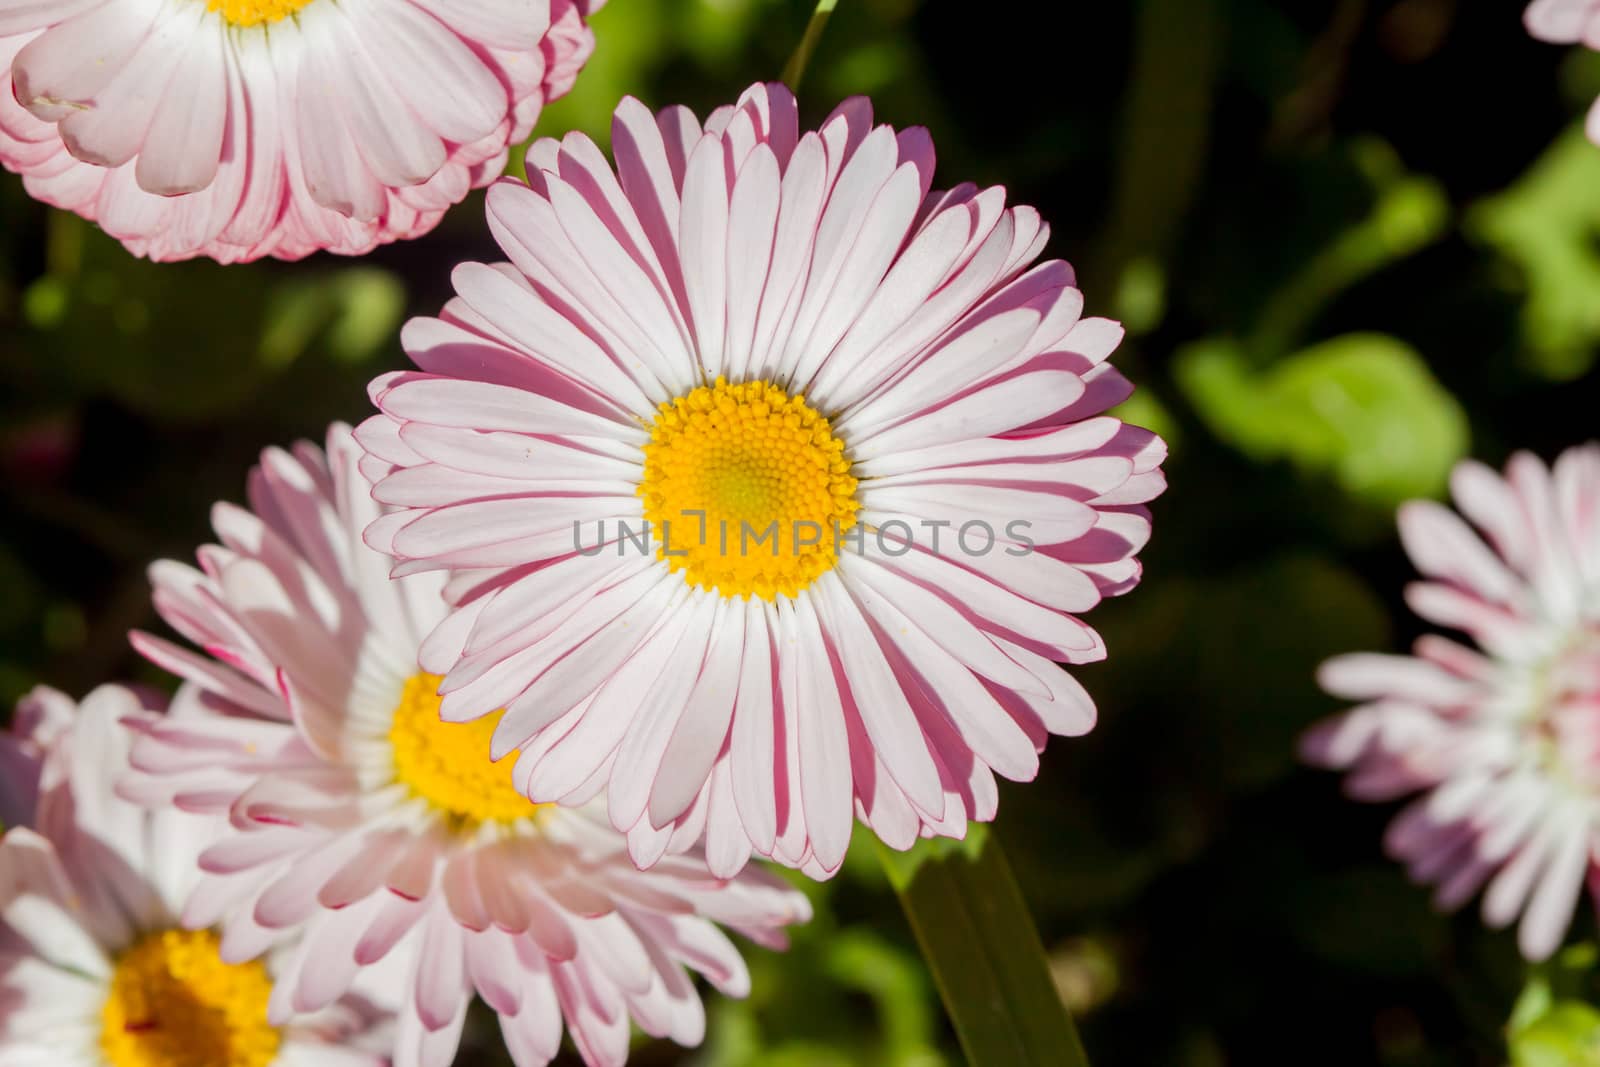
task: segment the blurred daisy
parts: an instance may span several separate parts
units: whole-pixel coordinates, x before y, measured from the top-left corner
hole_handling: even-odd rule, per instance
[[[486,758],[492,718],[470,726],[440,722],[435,678],[416,669],[417,644],[445,612],[436,575],[389,580],[386,560],[362,544],[360,530],[381,513],[356,467],[360,452],[346,426],[329,431],[326,454],[311,445],[267,452],[249,480],[252,512],[219,504],[212,519],[222,544],[200,549],[201,571],[166,562],[152,568],[156,608],[169,623],[210,655],[202,657],[145,634],[134,641],[149,658],[190,680],[170,716],[143,716],[125,795],[158,808],[229,813],[234,832],[200,857],[207,874],[191,897],[187,919],[195,925],[223,924],[228,958],[245,959],[285,931],[304,932],[300,948],[286,964],[274,1013],[317,1010],[339,996],[366,967],[399,968],[405,980],[396,1061],[399,1066],[450,1064],[474,990],[498,1013],[506,1042],[519,1067],[547,1063],[561,1047],[562,1019],[591,1064],[621,1064],[627,1057],[630,1019],[649,1034],[695,1045],[704,1034],[703,1008],[687,967],[730,996],[747,993],[749,978],[740,954],[714,923],[780,948],[783,925],[810,918],[807,899],[762,870],[720,881],[692,853],[641,874],[601,813],[536,807],[510,785],[511,765]]]
[[[381,243],[422,235],[471,189],[488,183],[504,170],[508,145],[527,137],[544,101],[565,93],[593,46],[585,19],[601,0],[5,0],[0,3],[0,164],[22,176],[32,196],[93,220],[137,254],[164,261],[205,255],[228,263],[271,255],[292,260],[320,249],[361,255]]]
[[[198,876],[197,853],[220,829],[219,821],[170,811],[148,814],[111,794],[112,784],[126,768],[129,733],[117,720],[146,709],[130,690],[107,686],[89,695],[76,715],[71,700],[52,690],[36,689],[19,707],[12,735],[0,740],[0,761],[39,784],[39,793],[22,808],[7,803],[7,830],[0,848],[0,1064],[48,1067],[376,1067],[386,1059],[369,1049],[381,1017],[366,1003],[351,998],[312,1016],[276,1023],[268,1019],[274,981],[268,963],[226,963],[215,932],[185,929],[177,921],[183,898]]]
[[[1425,580],[1407,588],[1407,603],[1426,620],[1470,635],[1477,650],[1433,634],[1418,639],[1411,657],[1370,654],[1342,655],[1323,666],[1320,681],[1329,692],[1362,705],[1318,727],[1306,737],[1305,752],[1317,764],[1350,771],[1347,790],[1360,800],[1383,801],[1422,792],[1392,823],[1386,844],[1417,881],[1437,885],[1437,905],[1452,910],[1485,886],[1484,920],[1498,928],[1520,917],[1519,945],[1529,959],[1545,959],[1560,945],[1587,879],[1600,878],[1600,493],[1600,445],[1569,449],[1550,470],[1528,453],[1513,456],[1504,478],[1477,463],[1460,464],[1451,480],[1455,500],[1482,538],[1454,513],[1430,501],[1405,504],[1400,513],[1401,540]]]
[[[1535,37],[1548,42],[1562,44],[1581,44],[1593,50],[1600,51],[1600,3],[1595,0],[1534,0],[1526,9],[1524,18],[1527,29]],[[1588,113],[1586,128],[1589,138],[1600,145],[1600,100],[1597,100]]]
[[[489,225],[512,263],[461,265],[443,318],[412,321],[402,337],[420,371],[384,375],[371,388],[381,413],[358,430],[378,499],[397,508],[367,530],[368,542],[399,559],[398,574],[445,568],[454,611],[424,644],[423,666],[443,676],[444,718],[472,722],[494,712],[493,758],[521,749],[514,780],[533,800],[573,802],[605,789],[614,826],[630,831],[635,860],[648,866],[687,825],[705,824],[713,870],[735,871],[753,851],[824,877],[841,865],[857,812],[889,845],[906,849],[920,834],[958,836],[996,811],[995,778],[1031,779],[1048,734],[1083,734],[1096,715],[1086,692],[1054,663],[1101,659],[1103,643],[1076,615],[1135,585],[1150,522],[1143,504],[1162,491],[1162,441],[1103,413],[1132,390],[1106,360],[1123,333],[1114,322],[1080,317],[1083,299],[1065,262],[1033,263],[1048,236],[1037,212],[970,185],[930,193],[934,152],[926,130],[874,126],[867,100],[848,100],[816,132],[799,133],[793,96],[780,86],[755,86],[702,124],[686,110],[623,101],[613,123],[616,170],[583,135],[537,142],[528,156],[532,186],[506,181],[489,190]]]

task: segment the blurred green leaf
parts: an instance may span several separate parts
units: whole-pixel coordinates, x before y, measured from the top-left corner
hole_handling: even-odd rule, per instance
[[[405,288],[398,278],[384,270],[368,267],[354,267],[341,270],[334,276],[329,287],[336,308],[327,335],[328,350],[335,358],[347,363],[363,363],[377,355],[398,333],[405,308]]]
[[[1130,336],[1139,336],[1150,332],[1158,327],[1165,316],[1167,299],[1165,269],[1158,260],[1149,256],[1140,256],[1129,262],[1123,270],[1114,299],[1115,316],[1123,325]]]
[[[398,279],[384,270],[367,267],[349,267],[329,277],[294,278],[282,282],[271,291],[264,314],[259,358],[270,367],[282,367],[298,359],[324,330],[330,354],[343,363],[366,362],[392,340],[405,310],[405,291]]]
[[[68,286],[59,278],[46,276],[33,283],[23,294],[23,315],[29,325],[37,329],[50,329],[59,325],[67,313],[70,294]]]
[[[889,1048],[898,1051],[895,1061],[905,1066],[940,1061],[928,1046],[935,1027],[935,1016],[926,997],[926,979],[916,962],[867,929],[849,929],[837,934],[828,948],[827,970],[831,980],[845,988],[858,990],[871,996],[878,1006],[885,1040]]]
[[[1566,1001],[1553,1005],[1539,1020],[1514,1034],[1511,1040],[1511,1055],[1513,1067],[1600,1067],[1600,1011],[1587,1004]]]
[[[1250,352],[1267,361],[1303,342],[1303,334],[1332,299],[1361,280],[1433,243],[1446,233],[1450,217],[1449,201],[1443,188],[1435,179],[1408,174],[1393,149],[1382,141],[1369,138],[1352,145],[1352,154],[1375,199],[1368,217],[1344,228],[1333,241],[1305,259],[1303,265],[1276,290],[1261,312],[1250,340]]]
[[[845,50],[826,72],[818,71],[826,88],[810,95],[824,99],[831,96],[880,93],[906,78],[915,67],[917,60],[915,52],[910,43],[902,38],[886,38],[867,42]]]
[[[1600,1010],[1594,1006],[1596,952],[1594,945],[1584,944],[1568,948],[1553,960],[1531,968],[1528,980],[1516,1003],[1507,1026],[1507,1042],[1512,1067],[1600,1067]]]
[[[1121,963],[1110,945],[1103,940],[1092,938],[1075,938],[1054,948],[1049,955],[1051,974],[1059,997],[1071,1013],[1080,1016],[1113,999],[1122,981]]]
[[[892,939],[882,923],[840,924],[834,902],[843,895],[893,904],[871,835],[856,834],[842,876],[823,884],[793,873],[789,879],[811,899],[816,918],[792,932],[793,946],[784,954],[757,951],[749,954],[753,990],[747,1000],[718,999],[710,1004],[709,1041],[690,1061],[698,1067],[745,1067],[752,1064],[790,1064],[805,1067],[946,1067],[938,1047],[939,1019],[927,976],[915,952]]]
[[[726,69],[738,61],[743,49],[747,48],[760,19],[771,16],[775,3],[789,4],[791,0],[673,0],[667,6],[682,46],[709,70]]]
[[[612,116],[619,100],[625,95],[638,95],[657,67],[672,50],[670,46],[678,34],[687,4],[672,0],[678,11],[669,10],[668,0],[630,0],[601,9],[589,22],[597,38],[597,49],[567,96],[546,106],[535,129],[535,137],[564,135],[568,131],[583,131],[603,147],[608,147]],[[507,172],[526,176],[523,167],[524,144],[514,153]],[[653,107],[663,107],[669,100],[645,100]],[[705,0],[689,0],[697,6]]]
[[[1443,488],[1452,465],[1465,454],[1468,442],[1467,418],[1454,398],[1437,382],[1420,356],[1400,340],[1382,334],[1350,334],[1322,343],[1284,359],[1265,372],[1253,373],[1239,346],[1227,340],[1202,341],[1178,353],[1174,376],[1212,432],[1258,461],[1288,459],[1307,470],[1332,476],[1348,493],[1377,506],[1389,506],[1412,497],[1437,495]]]
[[[1162,437],[1168,446],[1169,454],[1176,453],[1180,445],[1182,431],[1178,422],[1154,393],[1147,389],[1139,389],[1127,400],[1113,408],[1109,413],[1122,420],[1152,431]]]
[[[925,839],[903,854],[880,845],[885,869],[900,898],[969,1061],[974,1064],[1043,1065],[1050,1067],[1086,1067],[1088,1062],[1072,1022],[1058,994],[1032,918],[997,841],[982,825],[971,825],[964,841]]]
[[[1516,184],[1474,206],[1467,219],[1468,231],[1500,252],[1521,270],[1528,295],[1522,311],[1527,353],[1535,370],[1558,381],[1578,378],[1591,367],[1600,344],[1600,195],[1600,151],[1586,139],[1579,125],[1560,136]]]
[[[241,286],[239,268],[202,261],[160,265],[131,257],[118,243],[77,219],[51,226],[51,271],[31,284],[24,298],[25,313],[50,374],[76,393],[110,393],[135,411],[164,418],[193,420],[238,410],[293,362],[314,351],[346,364],[360,364],[393,345],[405,307],[404,284],[390,272],[373,266],[307,267],[282,275],[260,270],[251,284]]]

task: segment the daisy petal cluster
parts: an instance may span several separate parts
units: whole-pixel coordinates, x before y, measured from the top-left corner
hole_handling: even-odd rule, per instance
[[[114,796],[112,785],[126,770],[131,735],[120,723],[125,716],[156,714],[144,698],[125,688],[108,686],[91,693],[79,708],[58,692],[39,688],[20,703],[11,735],[0,739],[0,764],[37,787],[24,803],[6,803],[7,828],[0,849],[0,1063],[82,1067],[381,1067],[389,1015],[354,995],[329,1002],[323,1009],[281,1024],[268,1019],[277,961],[236,963],[224,959],[216,932],[184,928],[178,917],[198,873],[197,856],[220,828],[218,820],[169,810],[151,814]]]
[[[371,389],[380,413],[358,430],[376,499],[395,509],[368,527],[368,542],[397,560],[396,575],[444,571],[451,612],[423,642],[422,666],[441,677],[445,720],[493,722],[491,758],[517,757],[514,782],[533,802],[574,804],[601,796],[642,866],[702,834],[713,870],[731,874],[756,853],[823,877],[840,867],[857,816],[897,849],[995,815],[996,777],[1031,779],[1048,735],[1087,732],[1096,712],[1083,687],[1056,665],[1102,659],[1105,647],[1079,615],[1136,584],[1165,447],[1155,435],[1104,414],[1132,390],[1107,360],[1123,334],[1117,323],[1082,316],[1083,300],[1067,263],[1036,260],[1049,234],[1038,213],[993,188],[931,189],[935,155],[927,131],[877,125],[864,98],[844,102],[817,130],[800,131],[792,94],[761,84],[706,119],[625,99],[613,119],[614,165],[583,135],[537,142],[528,153],[529,185],[504,180],[488,192],[489,224],[509,263],[461,265],[442,317],[410,322],[402,338],[418,370],[382,376]]]
[[[219,504],[212,519],[220,543],[199,550],[199,570],[167,561],[151,570],[156,608],[202,655],[151,635],[134,635],[144,655],[187,680],[169,716],[142,715],[123,794],[152,808],[225,815],[230,832],[198,857],[202,875],[184,914],[193,926],[221,926],[226,957],[246,960],[285,935],[299,938],[274,991],[272,1019],[321,1010],[371,971],[401,979],[396,1064],[442,1067],[452,1061],[474,993],[497,1012],[506,1043],[518,1067],[547,1063],[559,1052],[564,1024],[588,1064],[621,1064],[627,1057],[630,1026],[692,1046],[706,1025],[692,971],[726,994],[744,995],[750,979],[740,954],[718,924],[768,946],[782,947],[784,926],[810,918],[806,898],[763,870],[728,879],[712,876],[684,830],[683,853],[645,873],[638,870],[602,811],[535,805],[512,787],[512,762],[487,756],[494,717],[468,725],[441,722],[437,678],[417,669],[419,643],[445,617],[439,574],[389,578],[387,560],[363,544],[360,532],[383,513],[357,468],[361,453],[347,427],[334,426],[323,450],[311,445],[265,452],[249,483],[250,510]]]
[[[564,93],[594,45],[585,20],[599,0],[11,0],[0,5],[0,164],[21,175],[33,197],[93,220],[136,254],[164,261],[206,256],[228,263],[272,256],[293,260],[320,249],[351,255],[430,231],[446,209],[502,173],[509,145],[527,137],[544,101]]]
[[[1512,458],[1503,477],[1478,463],[1463,463],[1452,478],[1453,499],[1468,521],[1430,501],[1407,504],[1400,513],[1401,539],[1424,580],[1407,588],[1407,601],[1423,619],[1471,637],[1474,648],[1435,634],[1418,639],[1412,657],[1353,653],[1326,663],[1320,677],[1329,693],[1363,703],[1308,734],[1304,750],[1314,763],[1348,771],[1347,790],[1362,800],[1383,801],[1419,794],[1392,823],[1386,844],[1416,880],[1437,886],[1437,904],[1456,908],[1482,889],[1485,922],[1501,927],[1519,919],[1518,942],[1526,957],[1543,960],[1561,944],[1586,883],[1600,884],[1600,570],[1600,446],[1592,444],[1566,451],[1551,468],[1525,452]]]
[[[1534,37],[1548,42],[1562,44],[1581,44],[1590,49],[1600,52],[1600,4],[1592,0],[1533,0],[1526,9],[1524,19],[1526,27]],[[1590,139],[1600,145],[1600,100],[1597,100],[1588,113],[1586,130]]]

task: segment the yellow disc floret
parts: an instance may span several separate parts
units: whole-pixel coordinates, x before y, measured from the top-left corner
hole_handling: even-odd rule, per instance
[[[101,1051],[111,1067],[266,1067],[276,1058],[280,1043],[279,1031],[268,1022],[268,1005],[272,984],[263,963],[227,964],[220,959],[218,936],[208,931],[169,930],[145,936],[117,960],[102,1013]]]
[[[265,23],[274,23],[295,14],[313,0],[207,0],[207,10],[220,13],[224,20],[232,25],[242,27],[252,27]]]
[[[840,534],[856,525],[856,484],[842,441],[832,434],[828,421],[798,396],[762,380],[731,385],[719,377],[713,386],[702,386],[659,407],[645,451],[644,478],[638,490],[660,556],[691,584],[732,597],[795,595],[836,563]]]
[[[511,778],[512,755],[492,763],[489,757],[491,739],[501,711],[468,723],[451,723],[440,720],[439,676],[420,672],[407,679],[389,734],[397,780],[437,810],[459,822],[474,825],[490,821],[509,822],[531,817],[539,808],[514,788]]]

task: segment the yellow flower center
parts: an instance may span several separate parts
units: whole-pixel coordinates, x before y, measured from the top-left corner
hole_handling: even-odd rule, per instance
[[[262,962],[231,964],[221,961],[218,936],[208,931],[170,930],[147,935],[121,956],[116,965],[102,1014],[101,1049],[110,1067],[266,1067],[277,1057],[281,1036],[266,1018],[272,983]]]
[[[313,0],[207,0],[208,11],[220,13],[225,21],[238,27],[252,27],[265,23],[274,23],[295,14]]]
[[[389,734],[397,780],[440,812],[469,827],[487,821],[511,822],[531,817],[542,805],[535,805],[514,788],[511,778],[514,752],[494,763],[489,758],[490,742],[501,711],[468,723],[448,723],[440,719],[439,676],[420,672],[407,679]]]
[[[713,386],[702,386],[659,407],[645,451],[644,478],[638,490],[661,557],[693,586],[715,590],[727,597],[794,595],[835,564],[841,535],[856,524],[856,479],[850,475],[851,464],[825,418],[798,396],[762,380],[731,385],[719,377]]]

